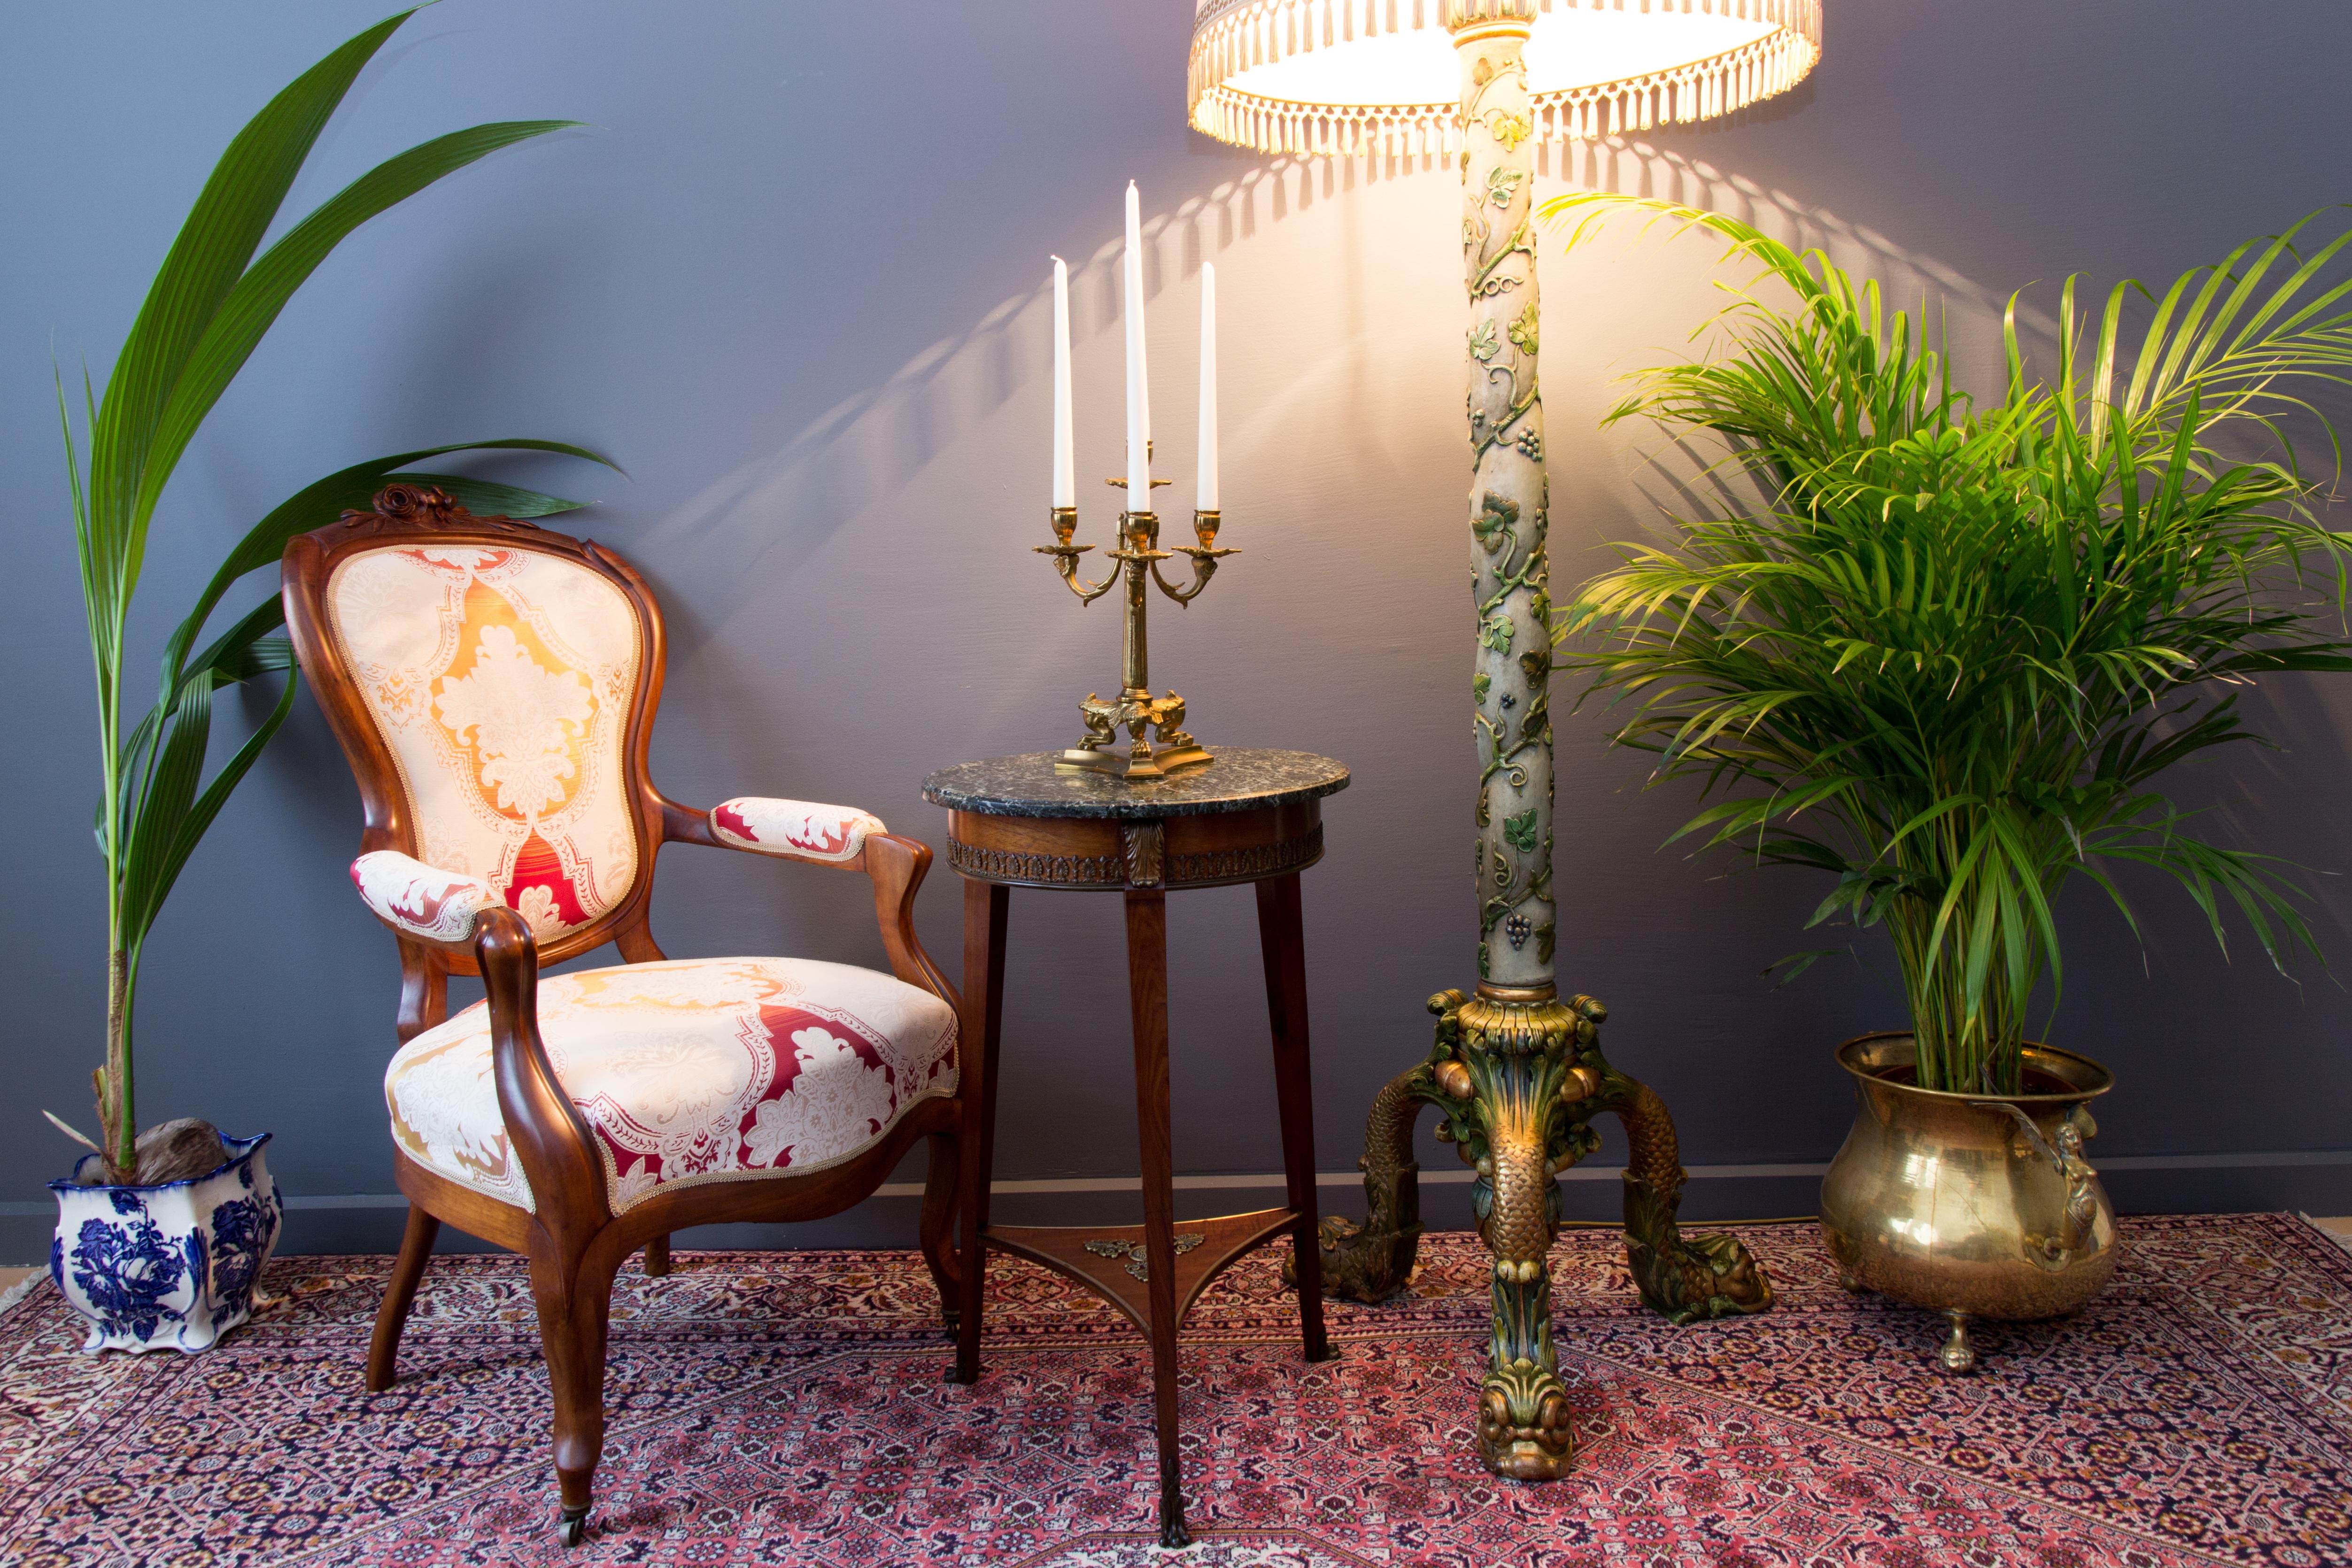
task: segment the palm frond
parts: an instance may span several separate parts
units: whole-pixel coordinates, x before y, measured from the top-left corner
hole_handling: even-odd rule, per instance
[[[482,125],[432,140],[380,163],[259,250],[299,172],[360,72],[413,12],[402,11],[350,39],[282,90],[230,141],[164,258],[100,397],[84,374],[87,455],[78,451],[60,373],[56,380],[74,504],[78,559],[99,693],[102,778],[94,826],[108,873],[110,983],[107,1064],[98,1076],[104,1152],[117,1180],[133,1179],[135,1131],[129,1026],[143,941],[191,852],[291,709],[297,674],[275,594],[194,653],[213,612],[238,580],[274,562],[292,533],[321,525],[418,459],[467,449],[530,449],[607,461],[590,450],[556,442],[509,440],[428,448],[353,466],[310,486],[260,520],[229,556],[167,642],[155,704],[122,736],[122,652],[153,514],[189,442],[296,291],[358,225],[490,152],[574,122],[548,120]],[[207,782],[203,776],[215,689],[275,673],[287,677],[271,712]],[[577,504],[489,481],[440,475],[428,477],[479,509],[540,517]]]
[[[2294,443],[2297,432],[2336,437],[2307,390],[2352,383],[2352,231],[2299,250],[2305,222],[2154,291],[2126,282],[2087,313],[2066,281],[2050,375],[2035,376],[2007,311],[2002,395],[1980,406],[1953,386],[1943,345],[1817,251],[1796,252],[1738,221],[1688,207],[1591,193],[1546,204],[1546,221],[1578,220],[1573,245],[1619,210],[1680,233],[1702,229],[1757,271],[1712,321],[1720,347],[1706,359],[1643,371],[1613,415],[1717,432],[1765,500],[1667,518],[1665,541],[1629,544],[1557,614],[1558,667],[1583,672],[1586,697],[1627,705],[1612,738],[1659,757],[1653,781],[1693,780],[1708,804],[1677,833],[1838,877],[1815,916],[1885,926],[1902,962],[1928,1086],[1983,1091],[2014,1088],[2028,1001],[2043,982],[2063,993],[2056,894],[2080,871],[2125,907],[2105,864],[2137,862],[2179,881],[2220,937],[2240,921],[2274,962],[2313,946],[2290,867],[2194,838],[2151,781],[2190,755],[2248,739],[2234,692],[2273,671],[2352,669],[2342,622],[2352,541],[2325,528]]]

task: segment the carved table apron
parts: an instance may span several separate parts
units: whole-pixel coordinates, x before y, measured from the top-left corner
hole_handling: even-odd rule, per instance
[[[1321,856],[1320,800],[1348,785],[1348,769],[1327,758],[1283,750],[1220,749],[1212,767],[1144,783],[1055,770],[1055,753],[1041,752],[945,768],[925,780],[925,798],[950,810],[948,862],[965,881],[961,1070],[976,1080],[965,1098],[961,1245],[963,1264],[955,1382],[978,1379],[986,1244],[1068,1275],[1106,1299],[1145,1331],[1152,1349],[1163,1543],[1185,1543],[1177,1428],[1177,1329],[1205,1285],[1238,1257],[1286,1231],[1294,1239],[1306,1359],[1328,1355],[1322,1322],[1299,873]],[[1144,1218],[1142,1226],[1048,1228],[990,1226],[988,1218],[1009,894],[1012,887],[1122,892],[1126,916]],[[1169,890],[1244,883],[1256,887],[1286,1189],[1285,1207],[1197,1221],[1173,1220],[1164,895]]]

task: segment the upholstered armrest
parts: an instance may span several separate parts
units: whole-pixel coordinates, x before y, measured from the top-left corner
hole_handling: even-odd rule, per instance
[[[587,1116],[564,1091],[540,1036],[535,998],[538,947],[524,917],[509,907],[492,884],[478,877],[443,871],[395,851],[363,853],[351,866],[352,880],[373,912],[397,931],[444,948],[470,948],[483,981],[491,1036],[491,1070],[503,1130],[526,1177],[539,1222],[562,1233],[567,1226],[579,1247],[612,1218],[606,1179]]]
[[[867,835],[886,833],[885,824],[872,814],[852,808],[795,800],[752,797],[731,799],[710,810],[708,821],[714,840],[725,847],[788,858],[838,863],[855,860],[862,853]]]
[[[351,875],[363,900],[378,917],[403,933],[437,943],[467,943],[473,938],[480,913],[504,902],[491,883],[473,876],[442,871],[395,851],[379,851],[362,854],[351,864]]]

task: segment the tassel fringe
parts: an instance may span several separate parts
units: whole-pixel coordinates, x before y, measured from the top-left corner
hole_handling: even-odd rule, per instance
[[[1533,19],[1538,13],[1579,9],[1709,15],[1769,24],[1774,31],[1748,44],[1669,69],[1611,82],[1530,95],[1539,144],[1592,140],[1726,116],[1794,87],[1813,68],[1821,55],[1822,0],[1200,0],[1191,53],[1187,87],[1191,124],[1206,134],[1263,152],[1300,157],[1451,157],[1463,146],[1458,103],[1339,106],[1284,101],[1234,89],[1225,84],[1248,68],[1365,37],[1489,19]]]

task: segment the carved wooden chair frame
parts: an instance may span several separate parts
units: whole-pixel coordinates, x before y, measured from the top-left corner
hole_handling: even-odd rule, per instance
[[[603,1383],[612,1283],[624,1260],[642,1248],[648,1275],[667,1273],[669,1233],[689,1226],[737,1221],[794,1222],[835,1214],[873,1195],[919,1137],[930,1138],[929,1170],[919,1218],[920,1245],[952,1327],[961,1267],[952,1248],[961,1098],[971,1075],[960,1074],[956,1096],[925,1099],[907,1109],[875,1145],[839,1164],[805,1173],[667,1187],[614,1215],[592,1127],[558,1082],[537,1029],[538,969],[611,942],[628,964],[664,960],[648,925],[656,854],[667,842],[734,848],[713,834],[707,816],[664,796],[649,778],[646,751],[663,683],[665,643],[661,613],[647,583],[624,561],[602,547],[504,517],[477,517],[437,490],[396,484],[378,494],[374,507],[290,540],[282,558],[283,595],[292,643],[358,781],[364,814],[362,852],[417,852],[397,767],[331,633],[326,592],[334,566],[349,553],[407,542],[530,549],[582,564],[616,585],[636,613],[643,668],[623,752],[640,873],[622,901],[581,927],[540,941],[520,914],[500,904],[481,911],[470,940],[437,942],[396,929],[403,977],[397,1031],[403,1044],[446,1019],[448,975],[479,975],[488,998],[495,1087],[509,1145],[527,1178],[537,1211],[501,1202],[436,1174],[395,1147],[395,1181],[411,1202],[403,1244],[375,1322],[365,1376],[371,1392],[391,1386],[402,1329],[442,1223],[528,1257],[554,1404],[554,1450],[562,1496],[559,1531],[568,1545],[579,1540],[604,1435]],[[762,852],[867,874],[890,968],[899,980],[937,996],[961,1015],[957,993],[917,940],[912,905],[932,854],[919,840],[872,831],[856,855],[842,861]]]

